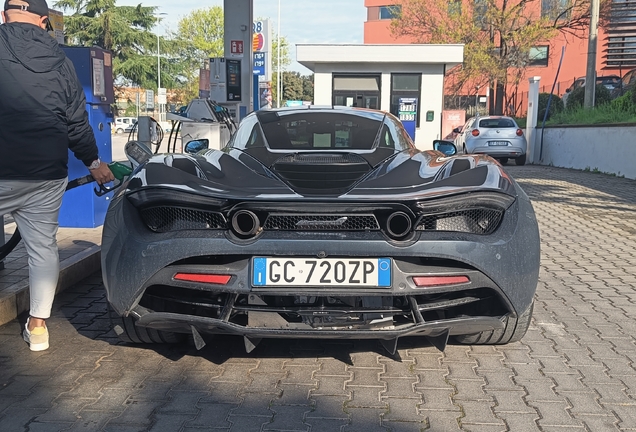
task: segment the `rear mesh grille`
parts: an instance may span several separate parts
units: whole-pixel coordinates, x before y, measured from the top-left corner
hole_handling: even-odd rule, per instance
[[[226,229],[226,223],[224,216],[220,213],[216,212],[205,211],[176,207],[164,207],[143,208],[140,212],[141,216],[148,228],[155,232],[163,232],[185,230]]]
[[[286,155],[275,162],[272,169],[276,172],[294,188],[302,193],[342,193],[346,191],[367,173],[371,167],[361,156],[354,154],[318,154],[314,155],[298,154],[296,155]]]
[[[267,219],[264,225],[264,230],[303,231],[370,231],[379,230],[379,225],[374,215],[303,215],[271,214]]]
[[[503,217],[503,211],[499,210],[484,208],[477,208],[439,214],[422,216],[417,225],[417,230],[422,231],[426,230],[459,232],[488,235],[495,231],[498,227]]]

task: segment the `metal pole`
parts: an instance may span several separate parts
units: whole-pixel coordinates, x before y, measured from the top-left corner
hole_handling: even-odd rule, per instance
[[[280,107],[281,103],[282,82],[281,69],[281,0],[278,0],[278,20],[277,53],[278,60],[277,61],[277,107],[281,108]]]
[[[160,60],[160,40],[158,32],[157,35],[157,60],[158,80],[157,99],[159,99],[159,89],[161,86],[161,81]],[[161,121],[161,106],[158,102],[159,117],[159,121]],[[159,102],[159,100],[156,101]]]
[[[596,82],[596,67],[597,45],[597,37],[599,16],[600,2],[599,0],[591,0],[590,11],[590,23],[588,43],[588,51],[585,87],[584,108],[590,108],[594,106],[594,102]]]

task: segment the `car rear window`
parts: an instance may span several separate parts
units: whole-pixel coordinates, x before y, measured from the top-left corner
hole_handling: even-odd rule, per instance
[[[263,132],[270,148],[290,150],[297,149],[311,150],[338,149],[357,149],[368,150],[373,148],[379,130],[383,122],[373,118],[362,117],[357,115],[324,113],[304,113],[284,115],[272,122],[261,122]]]
[[[509,119],[501,118],[499,119],[484,119],[480,120],[479,125],[480,128],[515,128],[516,126],[514,122]]]

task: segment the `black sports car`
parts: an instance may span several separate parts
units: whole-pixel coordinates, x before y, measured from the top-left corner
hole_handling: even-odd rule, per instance
[[[201,333],[243,335],[249,352],[264,338],[379,338],[390,353],[395,351],[399,337],[424,337],[442,351],[451,336],[459,343],[500,344],[519,340],[528,330],[539,272],[539,232],[533,209],[527,195],[493,158],[476,155],[448,156],[456,151],[452,143],[435,142],[436,150],[418,151],[397,118],[387,113],[363,109],[306,107],[255,112],[245,118],[224,150],[200,150],[200,141],[187,144],[186,153],[137,158],[138,145],[129,142],[129,154],[140,163],[110,204],[103,232],[102,269],[115,330],[123,340],[140,343],[176,341],[185,334],[192,334],[198,347],[202,346]]]

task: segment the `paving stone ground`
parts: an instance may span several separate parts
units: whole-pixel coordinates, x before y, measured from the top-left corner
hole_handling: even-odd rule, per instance
[[[506,168],[532,197],[542,233],[542,263],[533,321],[523,341],[505,346],[448,346],[444,354],[416,340],[401,340],[396,358],[388,356],[376,341],[266,341],[250,354],[245,353],[241,338],[211,338],[204,349],[198,352],[191,346],[127,346],[118,342],[110,327],[99,273],[58,296],[50,325],[52,349],[32,354],[20,336],[21,319],[0,327],[0,431],[110,431],[323,432],[504,431],[636,431],[636,181],[587,172],[532,166]]]

